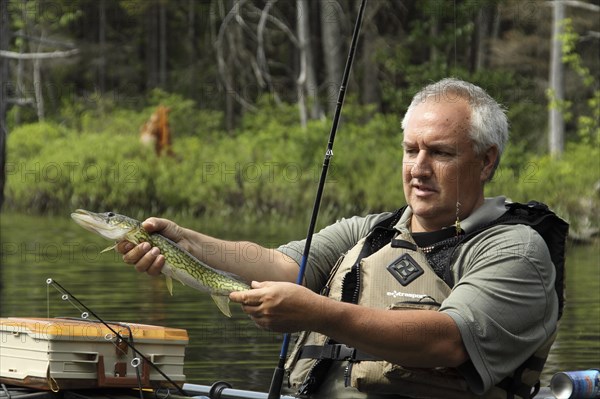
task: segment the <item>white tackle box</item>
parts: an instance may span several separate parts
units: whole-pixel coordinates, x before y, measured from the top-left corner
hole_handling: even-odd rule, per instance
[[[99,388],[108,387],[138,387],[140,380],[143,387],[147,388],[167,385],[167,380],[143,358],[144,357],[175,382],[182,383],[186,380],[183,372],[185,349],[188,342],[187,330],[132,323],[109,322],[113,331],[100,323],[78,319],[10,318],[0,318],[0,382],[8,384],[48,390]],[[143,355],[142,357],[117,337],[117,333]]]

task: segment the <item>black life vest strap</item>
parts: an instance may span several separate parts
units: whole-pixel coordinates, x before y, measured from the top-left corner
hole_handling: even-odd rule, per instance
[[[520,203],[511,203],[507,204],[507,212],[495,220],[478,228],[462,237],[460,241],[455,247],[450,249],[450,253],[444,254],[446,260],[444,281],[451,287],[455,286],[451,271],[451,261],[454,250],[460,245],[465,243],[476,236],[483,231],[495,225],[514,225],[519,224],[526,225],[534,229],[544,240],[548,248],[556,272],[555,289],[558,296],[559,304],[558,320],[562,315],[564,304],[564,276],[566,243],[569,227],[568,223],[559,217],[553,212],[543,203],[535,201],[530,201],[524,204]]]
[[[380,358],[355,349],[343,344],[327,344],[322,346],[318,345],[307,345],[302,348],[299,355],[300,359],[306,358],[315,359],[325,359],[341,361],[370,361],[383,360]]]
[[[522,398],[527,399],[532,398],[536,395],[540,388],[540,383],[538,380],[533,387],[522,382],[522,375],[526,369],[541,372],[545,363],[545,359],[533,355],[518,368],[515,371],[513,375],[502,380],[497,386],[508,392],[508,399],[514,399],[515,395]]]

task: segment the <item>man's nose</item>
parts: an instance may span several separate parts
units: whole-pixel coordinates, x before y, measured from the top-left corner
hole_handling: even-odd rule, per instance
[[[411,176],[414,178],[418,178],[427,177],[431,176],[432,172],[430,160],[426,151],[420,151],[415,159],[411,162],[410,169]]]

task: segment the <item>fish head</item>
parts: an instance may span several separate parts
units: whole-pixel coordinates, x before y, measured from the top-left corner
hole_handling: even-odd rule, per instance
[[[78,209],[70,215],[74,221],[82,227],[90,231],[98,234],[106,239],[119,241],[122,240],[128,240],[133,241],[132,238],[136,236],[141,232],[144,231],[139,221],[126,216],[110,212],[100,213],[96,213],[81,209]]]

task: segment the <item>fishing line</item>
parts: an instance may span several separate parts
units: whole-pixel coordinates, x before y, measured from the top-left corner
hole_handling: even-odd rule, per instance
[[[51,285],[59,291],[62,295],[62,300],[69,300],[79,311],[79,307],[85,310],[82,313],[82,318],[89,322],[99,322],[109,329],[120,341],[124,343],[142,359],[148,364],[170,383],[174,386],[181,395],[186,396],[186,395],[182,388],[167,375],[134,346],[133,343],[128,341],[124,337],[93,311],[55,280],[48,278],[46,281],[47,285]],[[129,329],[131,339],[133,340],[133,335],[131,329],[125,323],[112,323],[125,326]],[[90,320],[88,319],[90,314],[98,321]],[[136,366],[140,366],[139,362]]]
[[[47,318],[50,319],[50,291],[49,293],[50,288],[50,284],[47,284],[46,287],[46,302]]]
[[[47,279],[47,317],[50,318],[50,304],[49,287],[52,286],[55,290],[61,294],[61,299],[70,303],[80,314],[82,319],[88,319],[89,315],[86,311],[75,302],[72,301],[69,293],[63,291],[53,284],[52,285],[53,279]]]
[[[333,156],[333,145],[339,122],[343,105],[349,77],[353,62],[363,17],[364,11],[366,4],[366,0],[362,0],[359,9],[353,32],[348,56],[340,85],[339,92],[328,143],[324,158],[323,164],[316,194],[304,249],[298,274],[296,283],[300,285],[303,283],[305,273],[312,240],[315,228],[322,196],[329,166],[330,161]],[[278,364],[274,372],[268,395],[268,399],[276,399],[280,397],[281,390],[285,371],[285,364],[291,337],[291,334],[287,333],[284,336],[279,358]]]
[[[460,184],[459,179],[460,175],[459,164],[458,160],[456,160],[457,173],[456,180],[456,217],[455,226],[456,236],[461,235],[463,231],[460,225],[460,220],[459,215],[461,203],[460,202]],[[457,48],[458,44],[457,35],[457,9],[456,0],[453,1],[454,35],[454,66],[455,72],[458,68],[457,63]],[[455,150],[457,155],[459,152],[459,145],[457,140]],[[471,110],[471,106],[469,103],[469,107]]]

